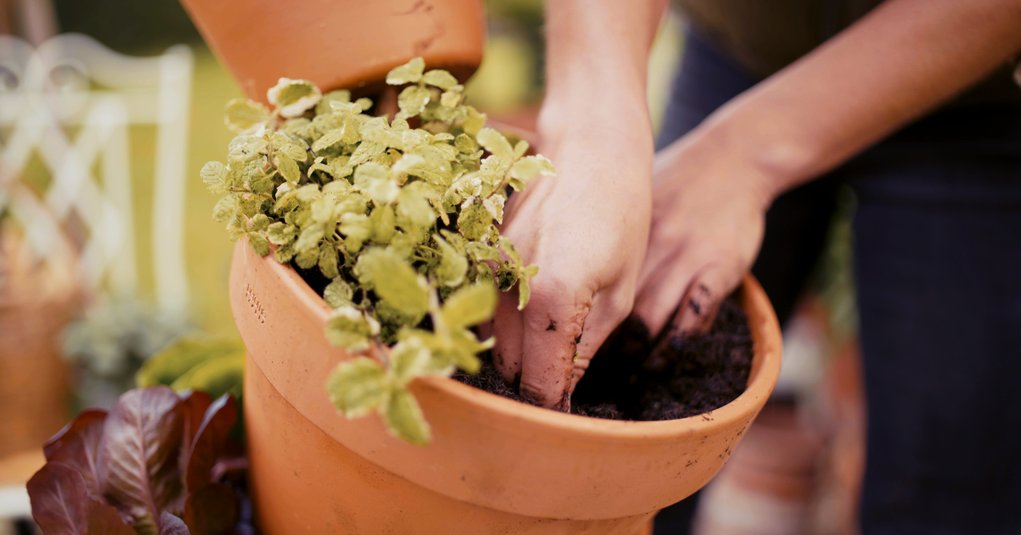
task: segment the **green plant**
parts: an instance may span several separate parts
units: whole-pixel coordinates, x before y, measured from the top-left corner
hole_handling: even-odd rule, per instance
[[[242,395],[244,362],[244,349],[238,342],[204,335],[191,335],[179,338],[146,360],[135,376],[135,387],[142,388],[160,385],[170,386],[175,392],[192,391],[203,391],[215,397],[230,393],[235,399],[240,399]]]
[[[308,81],[283,79],[267,93],[274,110],[249,100],[234,100],[227,104],[226,125],[239,134],[230,144],[227,163],[207,162],[201,174],[212,193],[222,195],[213,212],[216,219],[226,224],[231,237],[246,237],[255,251],[303,270],[316,269],[330,281],[321,292],[333,311],[325,332],[331,343],[362,355],[340,364],[326,385],[334,405],[349,418],[380,412],[392,433],[416,444],[429,441],[429,428],[407,386],[415,377],[452,374],[455,368],[474,373],[481,367],[477,354],[492,347],[492,339],[481,341],[470,328],[493,317],[498,290],[518,289],[520,308],[529,300],[529,280],[538,269],[527,265],[498,229],[510,190],[520,190],[528,180],[553,169],[543,156],[529,155],[526,141],[511,142],[495,129],[485,127],[485,115],[463,102],[463,86],[447,71],[426,69],[419,57],[389,72],[386,83],[401,87],[393,120],[369,113],[374,104],[367,98],[352,100],[349,91],[323,93]]]

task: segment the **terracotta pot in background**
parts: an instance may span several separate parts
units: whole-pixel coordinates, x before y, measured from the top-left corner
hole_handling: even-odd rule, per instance
[[[182,0],[206,41],[228,68],[250,99],[265,101],[267,91],[281,76],[311,80],[324,90],[341,88],[370,90],[369,82],[382,82],[388,70],[417,56],[423,56],[429,68],[446,68],[465,81],[482,60],[485,24],[481,0]]]
[[[419,380],[411,386],[433,430],[433,442],[426,446],[413,446],[390,436],[377,416],[347,421],[332,407],[324,387],[329,372],[348,355],[329,344],[322,333],[330,308],[291,268],[255,254],[244,240],[236,245],[231,272],[230,289],[233,313],[248,352],[244,399],[254,505],[262,531],[271,535],[287,533],[367,533],[378,534],[491,533],[536,534],[559,533],[638,534],[649,528],[649,520],[659,509],[689,495],[712,479],[763,405],[776,382],[780,364],[780,332],[770,304],[758,284],[750,278],[743,283],[742,302],[749,317],[755,351],[748,388],[738,399],[713,412],[680,420],[652,422],[609,421],[554,412],[505,399],[443,377]]]

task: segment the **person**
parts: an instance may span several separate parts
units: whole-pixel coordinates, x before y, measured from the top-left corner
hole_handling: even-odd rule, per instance
[[[685,49],[656,154],[646,101],[647,55],[666,2],[599,2],[556,0],[547,4],[547,91],[538,122],[542,151],[554,161],[558,175],[539,179],[509,203],[504,231],[528,261],[540,266],[529,307],[518,312],[514,295],[501,300],[494,324],[494,361],[506,378],[520,381],[521,392],[546,406],[564,408],[596,349],[631,310],[655,333],[669,325],[683,333],[705,329],[719,303],[753,265],[782,319],[789,316],[823,243],[837,184],[849,184],[857,194],[853,247],[867,405],[867,460],[859,523],[863,533],[1018,533],[1021,528],[1021,389],[1012,384],[1021,374],[1021,91],[1012,83],[1009,62],[1021,48],[1021,0],[783,0],[685,0],[675,2],[688,16]]]

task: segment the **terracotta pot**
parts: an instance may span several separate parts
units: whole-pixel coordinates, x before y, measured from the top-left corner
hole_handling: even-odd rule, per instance
[[[244,398],[254,500],[260,526],[268,534],[298,533],[433,534],[437,533],[538,534],[566,533],[641,534],[656,511],[693,493],[715,475],[767,399],[778,377],[781,347],[779,327],[766,296],[751,277],[743,283],[742,302],[748,314],[756,351],[747,390],[733,402],[710,413],[680,420],[652,422],[609,421],[554,412],[505,399],[441,377],[419,380],[411,386],[433,428],[433,443],[416,447],[391,437],[376,416],[350,421],[337,414],[323,387],[328,373],[348,355],[328,343],[322,333],[330,308],[292,269],[256,255],[245,242],[236,244],[230,282],[233,313],[248,350]]]
[[[481,61],[485,29],[481,0],[182,0],[205,40],[229,69],[249,98],[265,101],[267,90],[282,76],[312,80],[324,90],[340,88],[369,90],[368,82],[381,82],[389,70],[417,56],[423,56],[429,67],[447,69],[465,81]]]

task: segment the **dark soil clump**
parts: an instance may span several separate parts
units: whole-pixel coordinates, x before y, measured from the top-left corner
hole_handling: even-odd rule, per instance
[[[683,338],[672,336],[665,340],[652,341],[646,328],[635,318],[627,319],[600,349],[572,397],[572,413],[593,417],[622,420],[662,420],[682,418],[708,412],[729,403],[745,390],[750,371],[753,347],[746,316],[732,296],[723,303],[710,332]],[[455,379],[470,385],[514,400],[525,401],[518,393],[516,385],[507,384],[488,358],[483,360],[482,370],[476,376],[457,372]]]

